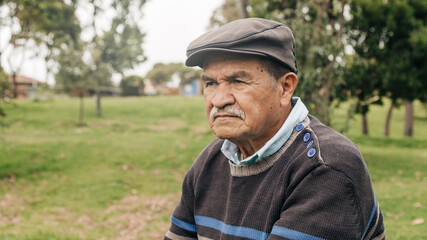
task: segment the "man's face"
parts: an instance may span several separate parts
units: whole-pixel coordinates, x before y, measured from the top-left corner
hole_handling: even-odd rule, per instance
[[[281,92],[274,85],[274,81],[268,72],[262,68],[257,58],[246,57],[244,58],[238,58],[224,59],[218,58],[210,59],[204,67],[204,72],[202,78],[204,82],[204,93],[206,108],[210,126],[217,137],[230,140],[236,144],[247,142],[260,142],[263,144],[274,135],[283,123],[284,119],[284,109],[281,105]]]

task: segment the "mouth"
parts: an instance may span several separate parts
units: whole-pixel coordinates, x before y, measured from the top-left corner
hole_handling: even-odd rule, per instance
[[[245,120],[245,115],[243,111],[240,108],[236,107],[227,106],[220,108],[213,106],[210,110],[208,115],[211,121],[215,121],[215,119],[228,119],[237,118],[243,120]]]
[[[226,114],[218,114],[214,115],[214,120],[218,118],[240,118],[240,117],[236,115]]]

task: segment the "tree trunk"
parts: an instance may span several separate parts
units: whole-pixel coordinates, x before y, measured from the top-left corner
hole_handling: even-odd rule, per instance
[[[181,79],[179,85],[179,94],[180,96],[184,96],[184,81],[185,80]]]
[[[18,86],[16,79],[16,72],[14,72],[12,73],[13,87],[13,98],[16,99],[18,95],[17,88],[17,84]]]
[[[142,81],[139,81],[138,84],[138,94],[139,96],[143,96],[144,94],[144,85]]]
[[[392,103],[388,111],[387,118],[386,117],[385,127],[384,136],[388,137],[389,135],[390,124],[392,113],[393,107],[394,107],[393,103]]]
[[[203,80],[202,82],[201,78],[198,78],[198,87],[199,85],[198,90],[198,95],[202,95],[201,96],[204,94],[203,91]]]
[[[0,49],[0,64],[1,62],[2,56],[2,52]],[[1,63],[0,66],[0,73],[4,71],[3,70]]]
[[[79,117],[79,121],[78,125],[81,126],[85,125],[84,124],[83,122],[84,114],[84,97],[83,90],[81,89],[79,94],[80,102]]]
[[[368,130],[367,117],[366,113],[363,113],[362,116],[362,131],[363,135],[368,135]]]
[[[97,116],[100,116],[98,117],[102,116],[101,101],[101,93],[99,89],[96,90],[97,106]]]
[[[243,18],[248,18],[249,16],[247,9],[248,4],[248,0],[240,0],[240,10]]]
[[[413,135],[413,125],[414,117],[413,106],[413,102],[408,100],[405,100],[405,115],[404,132],[404,136],[408,137],[412,137]]]

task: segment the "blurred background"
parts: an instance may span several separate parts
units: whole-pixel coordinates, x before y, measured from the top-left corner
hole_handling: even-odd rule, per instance
[[[201,150],[216,137],[210,131],[205,115],[200,76],[201,69],[184,67],[186,46],[194,39],[206,31],[240,18],[260,17],[282,22],[293,30],[296,42],[299,84],[296,93],[316,117],[357,143],[369,168],[376,195],[384,214],[387,239],[427,239],[425,219],[427,215],[427,44],[427,0],[183,0],[179,1],[167,0],[0,0],[0,239],[161,239],[168,228],[170,215],[179,199],[183,177]]]

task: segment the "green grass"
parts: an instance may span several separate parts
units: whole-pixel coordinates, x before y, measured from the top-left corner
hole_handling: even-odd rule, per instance
[[[169,224],[169,217],[179,198],[181,183],[186,172],[199,153],[214,137],[210,131],[205,117],[203,98],[165,97],[146,97],[142,98],[103,98],[103,118],[95,117],[95,99],[85,99],[85,120],[87,126],[77,127],[78,99],[60,99],[52,101],[15,101],[6,105],[8,127],[2,133],[0,147],[0,239],[136,239],[161,239]],[[403,138],[403,108],[394,111],[390,137],[385,139],[382,135],[387,106],[374,106],[368,116],[370,136],[361,136],[359,117],[352,119],[347,136],[358,144],[367,163],[378,199],[384,214],[388,239],[427,239],[426,224],[412,225],[413,220],[427,217],[427,140],[427,116],[425,108],[416,103],[416,118],[413,138]],[[334,110],[333,126],[340,129],[347,108],[344,103],[339,109]]]

